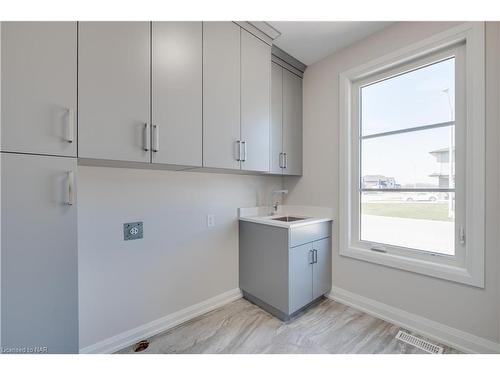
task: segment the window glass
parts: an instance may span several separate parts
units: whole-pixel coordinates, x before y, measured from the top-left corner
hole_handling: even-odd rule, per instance
[[[421,68],[382,80],[360,88],[360,136],[359,140],[360,154],[360,240],[372,243],[372,246],[387,245],[447,255],[455,255],[455,221],[455,126],[454,122],[455,84],[455,58],[450,58]]]
[[[454,193],[416,192],[362,192],[361,197],[361,240],[380,244],[384,244],[448,255],[455,255],[454,232]]]
[[[454,170],[454,126],[447,126],[438,128],[421,130],[365,139],[361,139],[361,185],[362,189],[381,188],[448,188],[450,171],[449,155],[451,148],[453,155],[451,166]],[[451,184],[453,188],[453,179]],[[452,178],[454,174],[452,170]]]
[[[362,100],[361,117],[363,122],[362,131],[362,136],[432,124],[447,122],[453,119],[453,104],[455,100],[455,57],[445,60],[362,87],[361,92]]]

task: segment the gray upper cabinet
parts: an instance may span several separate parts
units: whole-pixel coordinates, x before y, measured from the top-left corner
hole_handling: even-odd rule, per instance
[[[285,155],[285,166],[283,170],[283,174],[290,175],[302,175],[302,139],[303,135],[302,128],[302,79],[294,74],[283,68],[283,151]]]
[[[1,183],[1,215],[2,235],[1,239],[2,313],[2,345],[6,348],[22,348],[47,347],[48,353],[78,353],[78,307],[77,226],[76,185],[75,176],[77,165],[76,158],[4,153],[0,155],[2,176]]]
[[[77,147],[76,115],[77,105],[77,22],[1,22],[1,151],[76,157]]]
[[[275,63],[272,63],[271,76],[271,125],[270,138],[271,136],[270,145],[270,172],[274,174],[282,174],[283,148],[283,100],[283,68]]]
[[[243,156],[241,166],[241,170],[269,172],[270,112],[271,46],[262,41],[242,28],[241,33],[241,140],[243,144]]]
[[[239,169],[238,152],[237,143],[240,139],[240,27],[231,22],[203,22],[203,166],[208,167],[234,169]]]
[[[152,137],[152,163],[159,163],[192,166],[202,166],[202,22],[152,22],[152,29]]]
[[[271,166],[270,171],[275,174],[294,175],[302,175],[302,104],[302,79],[298,76],[277,64],[272,63],[271,93],[271,143],[270,152]]]
[[[150,22],[79,22],[79,71],[78,75],[79,103],[79,157],[99,159],[139,162],[150,162],[149,139],[150,103]]]

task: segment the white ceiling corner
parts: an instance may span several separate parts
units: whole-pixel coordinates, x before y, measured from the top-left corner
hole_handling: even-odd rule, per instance
[[[332,22],[317,21],[268,21],[266,22],[281,33],[273,42],[278,47],[305,64],[310,65],[328,56],[334,52],[358,41],[377,31],[383,29],[394,22],[355,21],[351,22],[336,21]]]

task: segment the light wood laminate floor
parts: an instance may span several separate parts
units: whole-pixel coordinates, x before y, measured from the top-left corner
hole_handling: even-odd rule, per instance
[[[394,325],[334,301],[326,299],[307,310],[290,322],[282,322],[258,307],[243,299],[238,300],[149,339],[150,345],[143,353],[257,353],[307,354],[336,353],[425,353],[420,350],[396,340],[395,336],[400,328]],[[134,353],[132,346],[118,352],[123,354]],[[458,353],[457,351],[445,346],[444,353]]]

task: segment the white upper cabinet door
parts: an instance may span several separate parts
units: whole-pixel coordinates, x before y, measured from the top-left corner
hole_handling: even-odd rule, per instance
[[[302,130],[302,79],[294,74],[283,68],[283,151],[285,154],[285,167],[283,171],[284,175],[302,175],[302,139],[303,135]]]
[[[79,22],[79,143],[78,157],[139,162],[150,162],[149,138],[150,102],[150,22]]]
[[[76,157],[77,147],[76,134],[77,84],[77,22],[1,22],[1,151]]]
[[[241,140],[243,144],[243,155],[241,169],[251,171],[269,172],[270,166],[270,102],[271,80],[271,46],[262,41],[248,32],[242,29],[241,34]]]
[[[202,22],[152,22],[152,122],[153,132],[152,159],[153,163],[160,163],[191,166],[202,166]]]
[[[203,22],[203,166],[208,167],[234,169],[240,169],[237,143],[240,139],[240,27],[231,22]]]
[[[282,112],[283,108],[282,104],[283,92],[283,68],[275,63],[272,63],[271,78],[271,129],[270,134],[271,138],[270,143],[270,172],[274,174],[282,174],[283,152],[283,138],[282,140],[283,133]]]

